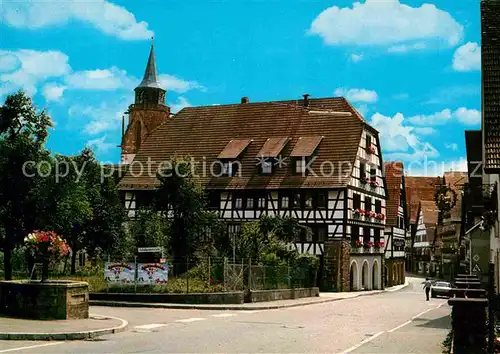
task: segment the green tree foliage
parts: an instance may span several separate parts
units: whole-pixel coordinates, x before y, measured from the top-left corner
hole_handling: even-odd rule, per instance
[[[38,163],[48,159],[49,154],[45,147],[48,130],[52,125],[50,117],[43,111],[38,113],[29,97],[22,92],[7,96],[4,104],[0,108],[0,191],[0,222],[3,226],[5,237],[0,241],[4,254],[4,270],[6,279],[12,279],[11,254],[15,246],[23,242],[24,237],[32,230],[43,226],[43,215],[39,214],[39,207],[41,200],[39,193],[40,176],[37,170]]]
[[[169,222],[163,214],[151,209],[141,209],[136,211],[136,219],[129,222],[129,231],[133,238],[133,248],[142,247],[163,247],[165,252],[165,256],[171,253],[169,249],[170,233]]]
[[[157,209],[170,214],[171,240],[171,250],[175,261],[180,263],[185,262],[186,257],[193,256],[200,245],[200,235],[206,226],[206,204],[204,192],[193,176],[193,167],[189,158],[174,158],[167,164],[165,168],[159,171],[158,178],[160,182],[160,186],[156,194],[155,203]]]

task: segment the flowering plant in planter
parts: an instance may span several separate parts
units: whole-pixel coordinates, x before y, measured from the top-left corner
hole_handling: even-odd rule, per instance
[[[24,240],[27,251],[36,259],[42,263],[42,282],[47,281],[48,277],[48,267],[50,261],[59,261],[70,253],[70,248],[65,240],[53,231],[35,231],[28,235]]]
[[[373,154],[374,152],[375,154],[376,149],[374,145],[370,145],[368,149],[368,152]]]
[[[379,185],[379,184],[375,179],[371,179],[370,182],[371,187],[378,187]]]
[[[366,213],[367,217],[371,218],[376,217],[377,214],[375,212],[371,211],[367,211]]]
[[[358,217],[361,216],[365,215],[365,211],[359,208],[355,209],[354,210],[354,216]]]
[[[367,241],[369,242],[365,242],[364,245],[365,248],[372,248],[373,246],[374,245],[372,241]]]
[[[360,241],[359,239],[355,241],[355,245],[358,247],[362,247],[363,245],[362,241]]]
[[[385,243],[384,241],[380,241],[376,243],[376,247],[379,248],[384,248],[385,244]]]
[[[385,219],[385,215],[382,213],[377,213],[375,217],[380,220],[384,220]]]

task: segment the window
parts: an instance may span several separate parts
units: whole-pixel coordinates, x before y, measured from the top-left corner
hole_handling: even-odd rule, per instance
[[[360,179],[363,180],[366,178],[366,164],[364,163],[360,163]]]
[[[287,196],[282,196],[281,199],[281,208],[289,208],[289,197]]]
[[[367,196],[365,196],[365,210],[367,211],[371,211],[372,209],[372,198]]]
[[[306,162],[305,158],[301,158],[303,159],[298,159],[295,161],[296,171],[297,174],[304,174],[306,170],[305,165],[306,167]]]
[[[404,219],[403,217],[399,217],[399,228],[404,229]]]
[[[327,194],[324,192],[319,192],[317,196],[317,208],[326,208],[327,204]]]
[[[262,163],[262,173],[265,174],[272,174],[273,170],[273,164],[271,160],[267,159],[265,159]]]
[[[372,143],[371,142],[371,136],[367,134],[366,137],[366,149],[370,149]]]
[[[353,196],[353,209],[356,209],[361,208],[361,195],[355,193]]]
[[[306,229],[306,242],[313,242],[313,231],[312,229],[308,229],[307,231]]]
[[[376,170],[375,168],[371,168],[370,171],[370,180],[372,181],[376,181],[376,179],[377,175]]]
[[[313,197],[312,193],[308,192],[307,192],[305,196],[305,208],[307,209],[311,209],[313,206]]]
[[[241,227],[239,224],[228,224],[228,234],[233,237],[240,233]]]
[[[370,242],[370,236],[371,238],[370,232],[370,228],[366,227],[364,227],[363,230],[363,243],[367,243]]]
[[[318,227],[317,232],[317,242],[324,242],[326,240],[327,236],[327,228],[325,227]]]
[[[242,209],[243,207],[243,198],[239,197],[236,197],[235,199],[234,208],[237,209]]]
[[[381,201],[380,200],[376,200],[375,203],[375,213],[379,214],[379,213],[383,212],[382,211]]]
[[[380,242],[381,238],[381,230],[379,229],[375,229],[374,232],[374,243],[377,244]]]
[[[258,200],[258,208],[261,209],[265,209],[267,207],[266,198],[267,197],[259,197]]]
[[[233,162],[223,162],[222,166],[222,170],[221,172],[223,176],[234,176],[238,173],[239,169],[239,162],[231,161]]]
[[[299,193],[294,193],[293,198],[293,208],[300,208],[301,206],[301,194]]]
[[[356,243],[359,239],[359,226],[354,225],[352,226],[351,227],[351,245],[355,247],[356,247]]]
[[[220,206],[220,193],[217,191],[209,191],[207,194],[207,200],[208,208],[211,209],[218,209]]]
[[[253,197],[249,197],[248,199],[247,197],[246,204],[246,209],[253,209],[254,207],[254,201]]]

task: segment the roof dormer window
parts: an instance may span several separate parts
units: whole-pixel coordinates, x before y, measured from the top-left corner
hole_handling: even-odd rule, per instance
[[[300,137],[290,155],[290,156],[295,162],[295,173],[305,175],[307,171],[309,162],[312,156],[318,147],[324,136],[314,136],[312,137]]]
[[[270,138],[266,140],[266,141],[257,155],[256,158],[262,174],[269,175],[273,173],[275,166],[279,165],[280,155],[290,138],[285,137],[283,138]]]
[[[248,146],[252,141],[251,139],[233,139],[228,143],[218,156],[218,158],[221,164],[221,176],[234,176],[240,171],[240,167],[241,163],[237,159],[241,154]]]

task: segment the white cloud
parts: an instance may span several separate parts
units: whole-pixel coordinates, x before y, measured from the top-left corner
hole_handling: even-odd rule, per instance
[[[376,92],[371,90],[361,89],[353,89],[337,88],[334,93],[337,96],[341,96],[345,97],[348,101],[355,102],[359,102],[374,103],[378,100],[378,96]]]
[[[458,144],[454,143],[450,143],[452,144],[445,144],[445,146],[446,148],[451,150],[454,151],[458,151]]]
[[[405,164],[405,171],[406,175],[411,176],[432,177],[443,176],[444,172],[448,172],[452,171],[457,172],[467,172],[467,160],[463,157],[456,160],[443,161],[428,159],[426,158],[420,161],[415,161]]]
[[[184,108],[193,106],[189,103],[187,99],[181,96],[177,98],[178,99],[176,103],[174,103],[170,104],[171,109],[172,113],[177,113]]]
[[[453,59],[453,66],[454,70],[459,71],[475,71],[481,69],[481,48],[478,43],[474,42],[468,42],[457,49],[454,54]]]
[[[87,141],[86,145],[95,149],[99,152],[103,152],[103,153],[108,151],[112,148],[116,147],[118,145],[115,143],[111,143],[106,141],[106,135],[103,135],[105,136]]]
[[[421,135],[432,135],[436,133],[437,132],[434,128],[430,127],[414,127],[413,130],[416,134]]]
[[[127,88],[132,89],[135,83],[139,84],[139,80],[128,76],[126,71],[125,71],[113,66],[108,69],[103,69],[80,71],[73,73],[66,78],[66,82],[70,87],[78,89],[95,90],[114,90]]]
[[[367,0],[363,3],[355,2],[352,8],[347,7],[341,8],[334,6],[326,9],[318,15],[312,23],[308,33],[320,36],[327,45],[357,45],[362,46],[377,45],[389,47],[394,47],[419,49],[424,43],[425,47],[432,42],[445,44],[447,46],[455,46],[463,37],[463,27],[449,13],[439,9],[433,4],[424,4],[419,7],[413,7],[403,4],[398,0]]]
[[[466,125],[475,125],[480,123],[481,119],[481,112],[477,110],[473,109],[468,109],[464,107],[461,107],[456,110],[452,112],[450,109],[445,109],[440,112],[428,115],[419,115],[413,116],[408,118],[408,121],[413,124],[421,126],[424,125],[429,126],[444,125],[454,120],[458,121]]]
[[[429,158],[434,158],[439,156],[439,152],[430,144],[421,140],[417,135],[413,127],[407,126],[403,114],[398,113],[392,118],[383,115],[379,113],[375,113],[371,119],[371,125],[380,132],[382,150],[386,151],[383,156],[387,161],[394,160],[401,160],[405,162],[420,161]]]
[[[467,109],[463,107],[461,107],[454,112],[454,116],[461,122],[464,124],[469,125],[473,125],[480,124],[481,120],[481,112],[477,110],[473,109]]]
[[[43,96],[44,96],[46,101],[56,101],[60,100],[64,92],[67,88],[66,86],[61,85],[54,83],[49,83],[44,85],[42,92]]]
[[[390,53],[404,53],[415,50],[422,50],[426,48],[426,44],[422,42],[418,42],[410,45],[405,44],[397,45],[389,47],[387,51]]]
[[[355,63],[359,62],[359,61],[363,60],[363,54],[360,54],[352,53],[350,57],[351,61],[353,61]]]
[[[47,51],[43,52],[39,51],[21,49],[16,51],[10,51],[0,50],[0,79],[2,85],[8,85],[11,90],[23,89],[33,96],[37,91],[37,87],[38,83],[51,78],[64,76],[72,70],[68,63],[68,56],[62,52],[56,51]]]
[[[74,20],[90,24],[96,28],[109,35],[115,36],[124,40],[142,40],[151,38],[154,34],[148,27],[147,23],[143,21],[138,22],[133,14],[123,7],[117,5],[105,0],[89,0],[85,1],[75,0],[54,1],[52,0],[37,0],[33,1],[4,1],[2,8],[0,10],[0,16],[6,24],[19,28],[37,29],[45,27],[62,25]]]
[[[165,89],[180,93],[184,93],[190,90],[197,89],[202,91],[206,91],[206,88],[195,81],[187,81],[168,74],[163,74],[159,76],[160,85]]]

